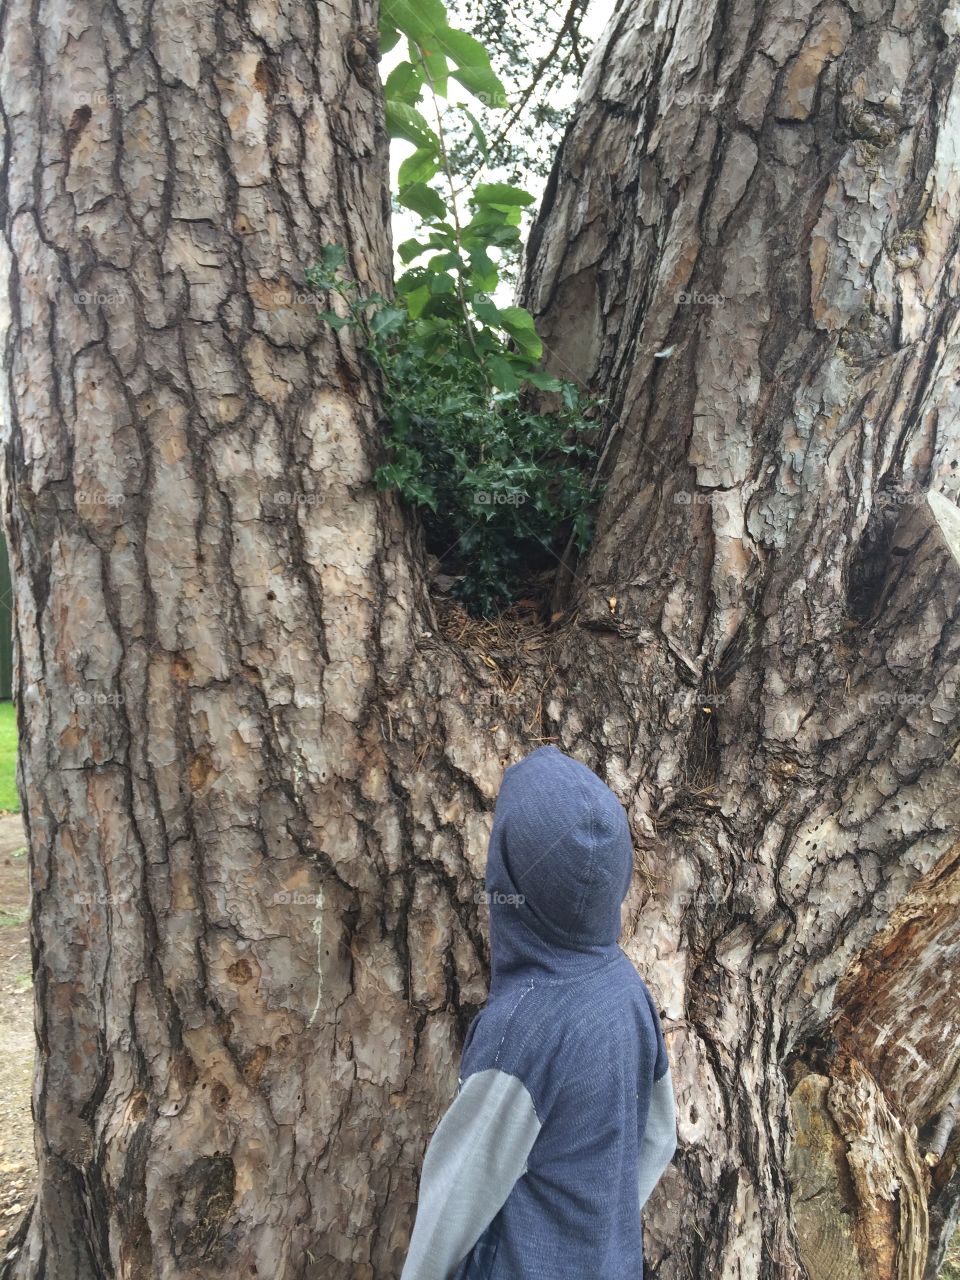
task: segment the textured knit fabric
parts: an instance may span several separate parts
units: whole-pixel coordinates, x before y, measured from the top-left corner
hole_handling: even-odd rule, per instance
[[[460,1091],[434,1136],[424,1162],[417,1219],[402,1280],[641,1280],[643,1269],[640,1208],[676,1148],[673,1092],[660,1023],[648,989],[618,945],[621,905],[632,876],[632,848],[625,813],[613,793],[588,768],[547,746],[506,771],[498,798],[487,863],[492,965],[490,998],[469,1028],[462,1057]]]
[[[517,1077],[492,1069],[473,1073],[464,1084],[431,1139],[422,1170],[416,1223],[401,1280],[447,1280],[503,1205],[512,1188],[525,1169],[527,1157],[541,1129],[530,1095]]]

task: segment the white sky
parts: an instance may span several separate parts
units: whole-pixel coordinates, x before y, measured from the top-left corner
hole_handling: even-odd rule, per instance
[[[592,0],[580,29],[593,41],[597,40],[614,9],[616,0]],[[415,235],[419,223],[416,215],[406,210],[393,213],[393,240],[395,245]],[[397,171],[402,160],[414,150],[413,145],[403,140],[391,142],[391,186],[396,191]],[[380,65],[381,79],[385,81],[393,67],[407,58],[406,40],[401,39],[391,51],[385,55]],[[534,197],[534,204],[529,207],[534,212],[539,206],[545,181],[535,175],[527,174],[522,184]],[[470,106],[470,96],[451,79],[450,84],[452,102],[461,101]],[[421,109],[433,127],[432,104],[425,102]],[[501,293],[505,286],[500,286],[495,299],[501,304],[512,300]],[[397,273],[405,268],[399,261],[394,265]],[[574,93],[569,94],[569,106],[573,105]],[[546,42],[541,52],[545,54],[550,46]],[[488,179],[488,174],[481,174],[481,180]],[[568,105],[563,101],[558,105]]]

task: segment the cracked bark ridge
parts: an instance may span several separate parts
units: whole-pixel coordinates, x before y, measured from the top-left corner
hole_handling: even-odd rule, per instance
[[[15,571],[17,700],[23,738],[20,782],[31,855],[38,1061],[34,1090],[40,1193],[1,1269],[4,1277],[356,1277],[395,1274],[404,1252],[423,1144],[452,1088],[463,1023],[483,998],[483,953],[472,879],[502,761],[516,742],[479,733],[460,703],[469,676],[433,634],[407,526],[370,480],[377,452],[377,391],[348,334],[322,327],[302,278],[324,242],[341,243],[363,288],[390,288],[387,157],[372,5],[254,0],[244,5],[10,1],[2,10],[4,365],[4,518]]]
[[[548,347],[546,366],[607,396],[603,497],[594,547],[562,580],[558,600],[576,608],[582,631],[559,654],[546,728],[618,783],[648,848],[648,896],[637,885],[634,955],[662,1001],[678,1088],[680,1154],[645,1211],[650,1276],[855,1276],[933,1280],[957,1216],[956,1130],[932,1173],[923,1151],[958,1084],[954,993],[960,914],[952,881],[957,818],[958,404],[958,12],[946,3],[632,3],[621,4],[593,54],[530,243],[523,293]]]
[[[640,850],[631,948],[663,1006],[679,1091],[681,1154],[646,1214],[651,1275],[792,1276],[816,1253],[790,1200],[791,1117],[815,1106],[839,1164],[856,1257],[910,1276],[933,1258],[957,1199],[953,1140],[924,1188],[914,1188],[911,1154],[947,1090],[944,1047],[913,1040],[932,1076],[908,1115],[892,1083],[910,1070],[881,1039],[892,996],[868,1007],[880,1030],[843,1071],[841,1010],[864,1007],[857,968],[903,902],[933,915],[921,885],[944,871],[956,822],[955,561],[947,531],[955,467],[955,36],[949,9],[872,10],[622,6],[596,54],[554,178],[530,278],[550,346],[612,396],[598,545],[574,581],[581,611],[526,670],[494,672],[447,640],[423,591],[418,545],[394,507],[369,483],[377,448],[377,391],[345,332],[331,336],[302,295],[302,272],[324,240],[344,243],[358,281],[382,289],[390,278],[385,149],[370,6],[63,4],[8,2],[2,13],[4,360],[4,515],[16,578],[17,703],[24,736],[20,773],[33,876],[40,1190],[3,1277],[388,1277],[400,1270],[425,1141],[453,1091],[462,1030],[485,994],[485,937],[475,897],[501,767],[546,732],[601,771],[628,807]],[[926,990],[930,947],[944,969],[955,963],[950,901],[927,926],[903,934],[883,967],[901,972],[890,992]],[[880,1145],[875,1176],[854,1136],[864,1128]],[[884,1218],[894,1175],[915,1199]],[[928,1250],[918,1207],[924,1195],[935,1238]]]

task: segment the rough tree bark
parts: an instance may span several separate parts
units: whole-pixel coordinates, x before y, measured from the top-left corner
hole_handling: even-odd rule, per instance
[[[565,745],[604,762],[651,840],[652,895],[637,912],[634,953],[663,1001],[679,1089],[679,1156],[645,1214],[651,1275],[934,1278],[958,1213],[960,1136],[948,1123],[959,1072],[960,851],[957,846],[958,458],[959,9],[939,2],[624,2],[594,53],[530,245],[524,292],[551,352],[551,363],[607,397],[606,486],[593,550],[559,582],[557,599],[580,609],[576,639],[559,650],[550,726]]]
[[[428,600],[416,532],[369,480],[377,455],[377,391],[347,332],[325,332],[300,288],[321,241],[345,243],[356,278],[381,289],[390,275],[386,164],[371,3],[6,1],[0,98],[8,189],[2,237],[8,304],[3,385],[5,518],[16,577],[17,695],[34,902],[39,1195],[2,1269],[7,1278],[270,1276],[271,1280],[394,1277],[403,1256],[424,1142],[452,1091],[462,1031],[484,997],[485,938],[475,894],[502,765],[546,735],[602,771],[628,806],[640,848],[631,949],[661,1000],[679,1091],[681,1152],[648,1212],[651,1275],[792,1276],[920,1277],[933,1264],[958,1199],[957,1141],[949,1135],[932,1174],[920,1155],[956,1084],[956,997],[945,980],[958,952],[955,813],[957,520],[953,505],[956,324],[955,19],[931,5],[869,10],[623,5],[596,55],[538,227],[527,289],[557,360],[608,394],[610,432],[597,548],[564,582],[571,615],[550,636],[513,634],[511,651],[484,658],[450,638]],[[686,287],[725,293],[723,307],[675,303]],[[723,94],[715,111],[675,102],[677,93]]]

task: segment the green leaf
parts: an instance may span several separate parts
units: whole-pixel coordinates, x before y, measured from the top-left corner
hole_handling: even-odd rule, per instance
[[[481,298],[473,299],[472,305],[474,312],[478,318],[486,323],[498,328],[502,327],[499,309],[489,299]]]
[[[429,289],[432,296],[455,294],[456,288],[454,280],[448,273],[440,272],[431,277],[429,285]]]
[[[462,258],[455,252],[450,251],[430,258],[425,264],[425,269],[432,272],[449,271],[455,269],[459,270],[463,268]]]
[[[431,149],[418,147],[411,155],[405,158],[399,167],[398,174],[398,185],[401,191],[406,187],[414,183],[427,182],[438,172],[440,166],[436,152]]]
[[[386,99],[415,106],[421,95],[423,84],[423,77],[418,68],[408,61],[402,61],[391,71],[384,85],[384,95]]]
[[[509,210],[515,206],[527,206],[535,200],[532,195],[518,187],[503,183],[492,183],[486,184],[480,183],[476,188],[471,198],[475,204],[480,206],[489,205],[502,210]]]
[[[351,317],[343,317],[332,311],[320,311],[319,318],[327,323],[336,331],[337,331],[352,323]]]
[[[433,34],[446,28],[448,24],[447,12],[443,0],[381,0],[381,24],[388,23],[400,30],[410,39],[419,43],[428,40]]]
[[[425,220],[443,218],[447,211],[447,207],[438,193],[423,183],[413,183],[401,191],[398,198],[400,204],[415,211]]]
[[[497,265],[490,258],[483,248],[469,250],[468,256],[473,274],[473,278],[470,283],[475,288],[484,293],[489,293],[496,289],[499,277]]]
[[[323,244],[321,251],[321,266],[326,273],[331,274],[346,262],[346,252],[343,246],[335,243]]]
[[[425,81],[436,94],[446,98],[448,89],[448,69],[447,62],[437,42],[439,37],[435,35],[426,40],[410,44],[410,56],[419,59]]]
[[[516,392],[521,384],[510,362],[501,356],[492,355],[487,358],[486,363],[494,386],[508,392]]]
[[[429,246],[421,243],[413,237],[402,242],[397,249],[397,253],[403,263],[407,264],[421,254],[428,251]]]
[[[506,94],[502,83],[493,71],[487,51],[481,43],[468,33],[448,26],[435,36],[444,52],[454,65],[451,74],[472,94],[480,99],[487,106],[494,109],[503,108],[506,104]]]
[[[560,379],[541,371],[532,371],[524,374],[524,380],[540,390],[552,392],[561,392],[563,385]]]
[[[471,111],[464,106],[460,106],[469,122],[480,151],[482,158],[486,164],[489,159],[489,153],[488,146],[485,134],[478,121]]]
[[[383,14],[381,11],[381,19],[379,31],[379,47],[382,54],[389,52],[395,47],[400,38],[400,33],[397,28],[383,18]]]
[[[500,322],[514,340],[521,352],[538,360],[542,353],[542,342],[536,332],[532,316],[525,309],[517,307],[500,308]]]
[[[400,329],[407,320],[407,311],[401,308],[391,307],[383,307],[374,314],[370,321],[371,330],[381,337]]]
[[[430,291],[427,285],[423,284],[407,293],[405,301],[408,313],[411,319],[415,320],[422,314],[423,310],[430,298]]]
[[[427,149],[439,154],[439,140],[422,115],[407,103],[388,99],[385,103],[385,115],[388,134],[392,138],[403,138],[415,144],[418,148]]]

